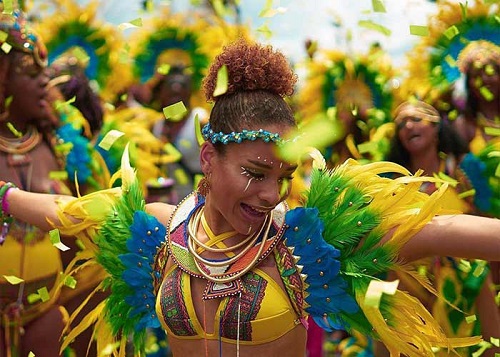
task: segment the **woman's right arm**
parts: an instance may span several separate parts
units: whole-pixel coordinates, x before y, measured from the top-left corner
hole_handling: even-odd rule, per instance
[[[48,220],[55,223],[60,221],[58,220],[57,213],[59,203],[64,202],[68,202],[75,199],[76,197],[60,195],[35,193],[17,189],[10,189],[6,198],[7,202],[8,212],[10,214],[16,219],[36,226],[45,231],[53,230],[53,226],[49,224]]]

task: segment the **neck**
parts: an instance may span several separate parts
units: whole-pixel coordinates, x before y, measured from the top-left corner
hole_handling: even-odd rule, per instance
[[[213,206],[211,205],[210,194],[206,198],[205,202],[204,213],[205,219],[213,234],[217,236],[223,234],[227,232],[234,231],[234,228],[230,226],[223,216],[216,210],[210,208]]]
[[[14,120],[12,120],[8,119],[0,123],[0,136],[4,137],[5,138],[15,138],[19,137],[19,132],[21,135],[25,134],[29,126],[25,123],[18,122]],[[12,126],[6,124],[11,122]]]
[[[410,165],[412,173],[414,173],[420,169],[424,170],[424,175],[432,175],[440,171],[440,166],[441,160],[436,150],[425,150],[419,153],[412,154],[410,161]]]
[[[489,101],[485,100],[487,99],[481,98],[478,103],[478,112],[482,115],[488,120],[492,121],[496,119],[500,116],[500,108],[498,104],[498,102],[499,98],[495,98],[494,100]]]

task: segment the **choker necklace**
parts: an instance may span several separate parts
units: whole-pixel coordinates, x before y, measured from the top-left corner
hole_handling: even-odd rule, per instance
[[[210,247],[200,242],[196,235],[203,210],[199,209],[193,216],[188,225],[188,250],[192,254],[194,262],[200,273],[208,280],[217,283],[226,283],[234,280],[240,277],[250,270],[263,253],[266,239],[269,233],[272,222],[272,212],[267,216],[260,229],[253,234],[247,237],[245,240],[230,248],[222,248],[222,250]],[[203,263],[211,272],[212,268],[218,268],[229,265],[237,261],[249,251],[254,246],[264,229],[265,229],[263,238],[257,253],[245,268],[233,275],[224,277],[223,274],[211,275],[204,270],[201,266]],[[209,247],[214,252],[226,252],[237,247],[243,246],[246,242],[247,245],[241,252],[226,260],[216,262],[207,260],[201,257],[196,251],[199,247]]]
[[[206,244],[200,241],[193,232],[194,241],[199,247],[196,251],[200,253],[206,250],[206,251],[230,254],[234,257],[233,251],[243,246],[249,242],[253,238],[250,235],[240,242],[232,246],[227,247],[223,241],[229,238],[236,236],[239,233],[236,231],[232,231],[223,233],[219,235],[215,235],[208,224],[204,212],[204,207],[202,207],[197,213],[196,217],[193,218],[193,229],[196,229],[199,225],[198,221],[201,220],[201,224],[208,237]],[[215,246],[218,248],[213,248]]]
[[[244,255],[248,251],[252,248],[258,239],[262,231],[264,226],[267,221],[267,215],[266,220],[257,233],[257,231],[253,234],[244,239],[244,240],[233,247],[227,248],[223,248],[223,253],[244,245],[242,244],[249,242],[242,251],[230,258],[226,260],[220,261],[210,261],[203,258],[197,253],[196,245],[200,246],[201,245],[208,248],[213,252],[217,252],[220,250],[207,246],[200,242],[196,235],[199,225],[200,217],[202,213],[202,206],[195,214],[193,220],[189,222],[188,229],[189,240],[188,241],[188,247],[193,250],[193,254],[196,260],[203,262],[206,266],[218,267],[225,266],[233,263]]]
[[[20,155],[26,154],[37,146],[41,141],[42,137],[35,126],[29,126],[26,132],[22,137],[18,138],[8,138],[0,136],[0,150],[9,154]]]

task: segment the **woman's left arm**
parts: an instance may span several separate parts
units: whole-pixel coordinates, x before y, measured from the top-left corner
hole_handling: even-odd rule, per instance
[[[412,261],[431,256],[448,256],[460,258],[475,259],[480,259],[490,261],[500,261],[500,219],[490,218],[461,214],[457,215],[446,215],[434,217],[423,229],[413,236],[401,250],[399,256],[408,261]]]

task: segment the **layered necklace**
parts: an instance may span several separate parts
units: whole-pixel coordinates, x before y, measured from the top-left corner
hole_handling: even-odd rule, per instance
[[[222,284],[235,280],[247,273],[253,267],[264,251],[266,239],[268,235],[273,221],[272,212],[267,215],[259,230],[248,236],[240,242],[230,247],[225,246],[222,241],[237,234],[235,231],[227,232],[217,236],[213,234],[204,216],[204,206],[202,205],[192,216],[188,224],[188,250],[192,254],[194,262],[200,273],[209,281]],[[238,261],[244,256],[254,247],[262,233],[264,232],[258,251],[251,260],[242,270],[232,275],[216,274],[207,273],[202,266],[203,264],[210,272],[221,270],[222,267],[226,267]],[[226,255],[230,255],[230,258],[218,261],[207,260],[200,255],[204,250],[216,253],[221,253]],[[207,244],[200,241],[196,236],[200,224],[200,220],[209,239]],[[233,252],[239,248],[243,248],[237,253]]]
[[[29,126],[25,134],[18,138],[9,138],[0,136],[0,151],[10,154],[17,155],[23,155],[29,152],[37,146],[41,141],[42,137],[35,126]]]
[[[485,128],[489,127],[496,128],[496,129],[500,128],[500,116],[496,116],[492,119],[486,117],[483,113],[479,112],[477,116],[477,121],[480,127]]]

